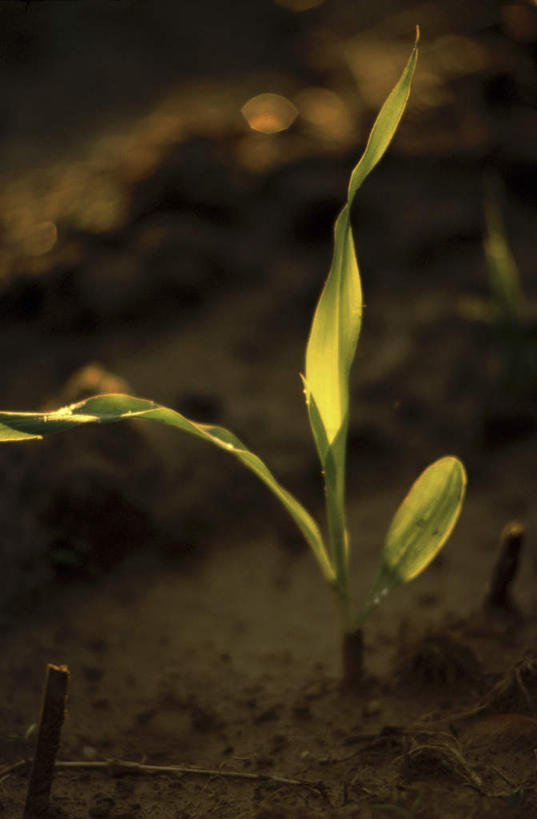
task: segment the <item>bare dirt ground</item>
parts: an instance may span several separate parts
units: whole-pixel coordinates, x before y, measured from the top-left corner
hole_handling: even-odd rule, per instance
[[[506,370],[494,328],[468,319],[468,297],[487,297],[482,215],[484,174],[492,168],[503,178],[506,223],[530,304],[537,299],[534,274],[537,140],[537,11],[531,3],[378,3],[366,13],[330,0],[302,14],[271,2],[242,4],[232,19],[218,1],[179,18],[174,3],[150,12],[150,4],[4,4],[9,48],[3,90],[0,333],[3,409],[54,407],[100,391],[129,391],[230,428],[258,453],[312,512],[322,516],[322,488],[298,379],[313,308],[329,265],[331,226],[375,111],[405,62],[419,21],[423,43],[413,97],[395,146],[362,190],[354,218],[367,309],[353,373],[348,478],[356,598],[371,582],[390,517],[420,470],[436,457],[453,452],[465,461],[469,476],[467,504],[446,550],[424,575],[386,601],[365,626],[365,678],[357,691],[342,691],[334,604],[307,548],[267,491],[230,459],[172,431],[133,426],[106,427],[0,449],[1,535],[0,813],[8,819],[22,816],[29,766],[34,740],[24,735],[38,717],[45,663],[64,663],[71,669],[69,699],[59,759],[81,765],[56,771],[49,815],[76,818],[333,817],[438,819],[537,816],[536,396],[537,354],[531,307],[524,331],[521,374]],[[483,608],[503,525],[517,518],[527,531],[511,608],[492,612]],[[273,136],[250,131],[239,111],[246,99],[268,89],[294,101],[300,114],[290,128]],[[109,759],[183,769],[165,772],[94,766]]]

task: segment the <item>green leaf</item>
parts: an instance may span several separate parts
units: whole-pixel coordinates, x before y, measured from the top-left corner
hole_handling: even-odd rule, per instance
[[[484,247],[488,270],[489,281],[496,317],[508,321],[516,320],[521,318],[524,310],[524,297],[520,282],[520,277],[517,265],[507,239],[500,206],[500,197],[499,182],[493,178],[488,181],[485,209],[486,235],[484,241]]]
[[[326,500],[332,558],[341,592],[345,596],[348,579],[348,554],[349,544],[345,520],[345,467],[349,404],[349,376],[361,327],[362,311],[362,289],[350,219],[350,212],[355,194],[365,179],[382,157],[390,143],[406,106],[417,59],[418,29],[412,54],[397,84],[388,97],[376,119],[363,154],[351,175],[346,203],[336,220],[334,232],[334,252],[330,270],[315,311],[306,350],[304,386],[310,424],[325,477]]]
[[[393,137],[406,106],[417,59],[418,32],[412,54],[397,84],[388,97],[375,122],[365,149],[350,178],[347,201],[336,221],[334,235],[334,253],[331,268],[315,311],[306,351],[305,376],[306,398],[309,407],[313,396],[324,428],[327,441],[330,445],[347,422],[349,397],[348,383],[350,370],[360,332],[362,312],[362,291],[350,219],[350,208],[357,190],[385,153]],[[312,428],[322,463],[323,457],[320,438],[312,422]]]
[[[315,311],[306,351],[305,377],[306,397],[313,432],[322,464],[324,453],[317,427],[311,420],[311,405],[314,400],[327,444],[331,444],[344,424],[348,415],[349,392],[348,387],[349,374],[361,326],[362,306],[362,291],[354,245],[349,219],[349,206],[346,205],[338,217],[335,227],[335,246],[332,266]]]
[[[360,624],[386,595],[400,584],[412,580],[428,566],[448,539],[459,517],[466,489],[466,473],[463,465],[456,457],[447,456],[436,461],[427,468],[415,482],[394,516],[386,537],[380,570],[359,618]]]
[[[352,203],[355,194],[365,179],[381,159],[389,146],[398,126],[407,104],[418,56],[418,47],[420,34],[419,27],[416,27],[416,36],[414,48],[399,80],[384,103],[370,133],[364,153],[352,173],[349,185],[348,198],[349,203]]]
[[[169,425],[209,442],[233,455],[267,485],[288,511],[313,551],[327,580],[334,583],[334,572],[328,558],[320,531],[315,521],[299,502],[279,483],[261,459],[246,448],[234,434],[222,427],[194,422],[177,412],[151,401],[120,394],[109,394],[94,397],[50,413],[30,413],[0,412],[0,441],[12,441],[41,438],[50,433],[68,429],[84,424],[116,422],[129,419],[154,421]]]

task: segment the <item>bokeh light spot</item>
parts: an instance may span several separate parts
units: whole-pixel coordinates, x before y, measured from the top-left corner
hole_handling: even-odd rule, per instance
[[[516,41],[523,43],[534,43],[537,39],[537,16],[534,9],[526,5],[519,3],[505,4],[501,10],[502,23],[508,34],[511,37]],[[537,0],[534,0],[534,4],[537,5]]]
[[[323,4],[325,0],[275,0],[276,4],[280,6],[296,12],[302,12],[319,6]]]
[[[272,134],[281,132],[289,128],[295,120],[298,114],[297,108],[291,101],[282,95],[271,93],[263,93],[248,100],[243,106],[241,111],[251,129],[266,134]]]
[[[24,239],[24,251],[26,255],[33,256],[40,256],[49,252],[57,242],[58,234],[56,225],[51,221],[43,221],[32,226],[28,232]]]
[[[323,138],[345,141],[353,131],[353,122],[349,111],[342,99],[335,93],[328,89],[320,87],[310,87],[301,91],[295,98],[298,109],[302,118],[316,129]]]

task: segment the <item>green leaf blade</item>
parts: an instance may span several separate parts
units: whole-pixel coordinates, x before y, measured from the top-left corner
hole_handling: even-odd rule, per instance
[[[436,461],[426,468],[414,483],[395,514],[386,537],[380,570],[358,621],[363,621],[388,593],[401,584],[417,577],[430,563],[445,544],[452,532],[460,514],[465,494],[467,479],[463,463],[455,456],[447,456]]]
[[[406,106],[417,59],[418,35],[412,54],[397,84],[388,97],[377,118],[362,156],[352,173],[349,184],[347,201],[336,220],[334,231],[334,249],[331,267],[316,307],[307,344],[304,383],[310,424],[325,478],[326,501],[332,559],[341,593],[347,598],[349,541],[345,520],[345,472],[346,446],[349,412],[349,384],[350,372],[361,328],[363,303],[361,282],[350,218],[350,210],[357,190],[385,153],[393,137]]]
[[[332,443],[341,428],[348,413],[348,379],[361,327],[362,309],[362,291],[353,237],[350,225],[349,207],[345,205],[335,224],[334,254],[333,263],[316,308],[306,350],[305,379],[307,403],[313,396],[328,444]]]
[[[328,557],[320,531],[315,521],[302,505],[277,480],[261,459],[247,448],[233,433],[223,427],[195,422],[175,411],[148,400],[120,394],[108,394],[92,397],[81,402],[49,413],[30,413],[0,412],[0,442],[42,438],[49,434],[87,424],[112,423],[127,420],[147,420],[171,426],[211,443],[233,455],[265,484],[286,508],[312,549],[326,578],[331,584],[334,580],[334,572]]]
[[[306,399],[309,408],[313,397],[330,445],[347,422],[349,398],[349,374],[361,328],[362,312],[362,291],[359,271],[350,219],[350,208],[357,190],[385,153],[394,135],[405,109],[417,60],[418,35],[412,54],[398,82],[386,100],[375,122],[365,149],[350,178],[347,202],[337,218],[334,231],[334,253],[330,270],[315,311],[306,350],[305,375]],[[318,437],[311,423],[318,448]]]
[[[415,44],[413,50],[398,82],[385,101],[376,119],[372,129],[363,155],[351,174],[348,192],[348,201],[351,205],[357,191],[363,183],[366,178],[382,158],[390,144],[396,131],[407,104],[418,57],[419,28],[417,26]]]
[[[496,318],[508,322],[515,322],[523,317],[525,306],[525,300],[521,285],[518,267],[509,243],[507,237],[501,210],[499,184],[495,179],[490,179],[488,185],[487,195],[485,201],[485,214],[486,234],[484,240],[484,247],[493,306]]]

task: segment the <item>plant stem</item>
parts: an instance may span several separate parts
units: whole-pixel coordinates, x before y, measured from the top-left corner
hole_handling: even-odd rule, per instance
[[[339,593],[343,598],[348,599],[348,553],[349,549],[348,538],[345,523],[345,509],[341,489],[339,494],[327,483],[326,490],[326,505],[331,557],[334,567]]]
[[[342,632],[348,632],[353,630],[353,624],[349,590],[345,577],[336,581],[335,585],[333,586],[336,596],[337,613],[338,617],[339,627]]]
[[[340,530],[340,538],[334,550],[341,560],[337,580],[336,590],[339,622],[342,639],[342,684],[344,688],[351,690],[356,688],[361,681],[363,670],[363,633],[361,627],[357,628],[353,619],[350,597],[347,553],[346,532]]]
[[[342,681],[344,688],[351,690],[356,689],[361,681],[363,672],[363,632],[361,627],[351,632],[347,632],[343,633],[342,652],[343,676]]]

